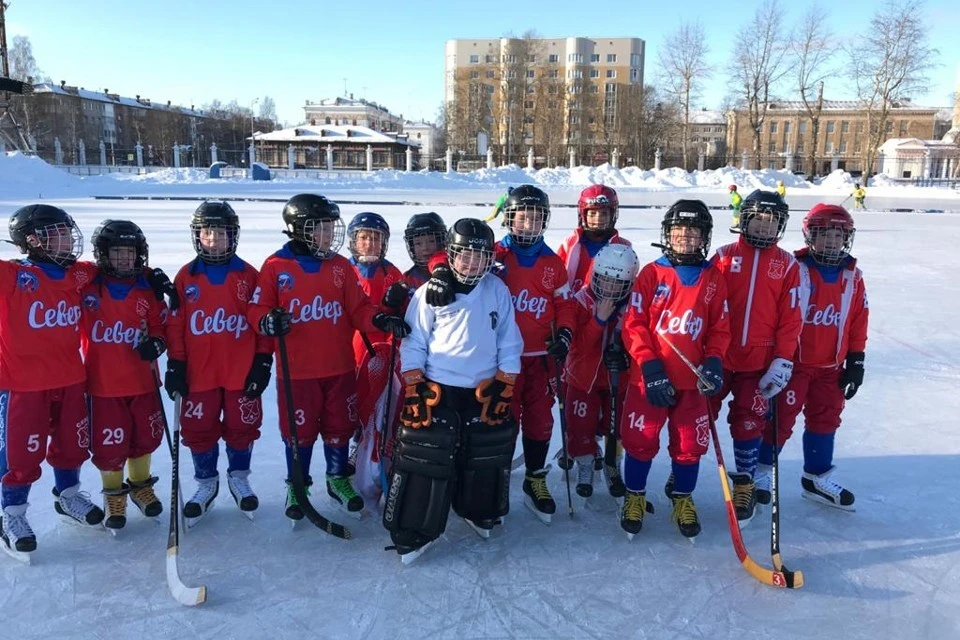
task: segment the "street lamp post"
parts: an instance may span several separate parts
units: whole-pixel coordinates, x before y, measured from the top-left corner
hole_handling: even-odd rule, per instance
[[[254,129],[254,107],[259,103],[259,98],[255,98],[251,104],[251,144],[252,150],[251,159],[251,170],[253,162],[256,162],[255,130]]]

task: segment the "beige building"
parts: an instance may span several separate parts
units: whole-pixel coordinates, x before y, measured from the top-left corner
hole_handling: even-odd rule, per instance
[[[789,168],[812,175],[825,175],[835,167],[846,171],[861,172],[867,137],[865,130],[867,125],[867,114],[856,101],[825,100],[817,140],[812,139],[812,126],[801,101],[778,101],[770,103],[762,127],[760,142],[761,167],[774,169]],[[908,101],[896,102],[891,108],[883,139],[900,138],[932,139],[937,131],[938,108],[915,105]],[[727,113],[727,141],[728,163],[740,166],[744,152],[752,158],[753,140],[747,110],[736,110]],[[814,166],[808,166],[811,146],[815,155]]]
[[[363,99],[356,100],[351,93],[349,97],[340,97],[329,99],[324,99],[318,102],[306,102],[304,107],[306,123],[312,126],[325,125],[344,125],[366,127],[375,131],[394,132],[402,132],[404,119],[401,115],[394,115],[385,107]]]
[[[569,38],[508,38],[447,41],[445,55],[445,96],[448,126],[447,137],[449,146],[460,154],[479,155],[492,148],[500,163],[513,162],[524,164],[529,149],[533,149],[537,164],[566,164],[572,148],[579,164],[590,164],[607,161],[614,148],[627,146],[628,105],[643,84],[645,42],[638,38]]]

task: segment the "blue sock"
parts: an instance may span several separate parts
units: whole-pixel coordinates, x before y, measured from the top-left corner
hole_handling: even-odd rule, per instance
[[[652,461],[640,461],[626,452],[624,466],[624,481],[627,489],[634,492],[645,491],[648,475],[652,465]]]
[[[327,475],[334,476],[343,476],[347,475],[347,469],[349,454],[349,449],[348,445],[333,447],[324,443],[323,448],[326,465],[326,469]]]
[[[672,460],[672,469],[674,477],[674,485],[673,492],[677,494],[690,494],[695,490],[697,482],[699,470],[699,461],[689,464],[682,464]]]
[[[75,486],[79,484],[79,469],[64,469],[54,468],[55,489],[59,493],[68,488]]]
[[[304,476],[305,483],[309,486],[311,483],[309,471],[310,469],[313,451],[313,444],[309,444],[311,445],[298,447],[298,453],[301,465],[301,470]],[[285,445],[285,454],[287,466],[287,479],[292,480],[293,459],[292,450],[289,445]]]
[[[245,471],[250,469],[250,466],[253,444],[244,449],[237,449],[231,448],[228,444],[225,448],[228,461],[228,467],[227,472],[242,470]]]
[[[215,444],[213,448],[207,451],[198,453],[194,452],[191,453],[194,466],[196,479],[207,479],[216,477],[219,473],[217,468],[219,453],[219,446]]]
[[[773,451],[774,449],[772,445],[765,442],[762,442],[759,449],[758,463],[763,465],[772,466],[773,462]],[[778,452],[782,450],[782,446],[778,451]]]
[[[761,438],[759,437],[749,440],[734,440],[734,444],[735,460],[737,471],[741,473],[746,473],[753,477],[756,467]]]
[[[805,430],[803,434],[804,466],[804,472],[819,475],[831,469],[833,457],[835,434],[816,434]]]
[[[3,485],[0,494],[0,507],[3,507],[26,504],[31,487],[31,485],[19,486],[13,486]]]

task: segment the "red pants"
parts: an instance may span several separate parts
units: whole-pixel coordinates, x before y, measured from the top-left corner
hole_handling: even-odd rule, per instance
[[[520,424],[522,436],[538,442],[548,442],[551,438],[553,426],[553,417],[552,410],[556,393],[554,386],[554,365],[550,356],[523,356],[521,360],[521,371],[516,380],[512,405],[512,412],[516,421]]]
[[[598,389],[588,392],[568,383],[566,389],[564,410],[567,422],[567,447],[569,456],[574,457],[594,454],[596,450],[596,435],[599,431],[605,433],[609,433],[611,389]],[[627,384],[621,384],[619,391],[619,403],[622,408]]]
[[[343,374],[323,378],[291,381],[298,440],[301,447],[312,446],[321,435],[324,443],[334,447],[346,446],[353,435],[359,427],[355,373],[351,371]],[[281,433],[285,443],[290,440],[285,387],[286,381],[278,380],[277,392]]]
[[[206,452],[216,446],[221,437],[231,449],[244,450],[259,438],[262,421],[262,403],[260,398],[250,399],[245,396],[242,390],[232,391],[219,388],[198,392],[190,392],[183,401],[181,407],[181,430],[183,443],[194,453]]]
[[[89,425],[83,382],[67,387],[34,392],[12,391],[0,393],[0,411],[0,442],[3,446],[2,454],[6,460],[6,471],[1,482],[7,486],[25,486],[36,482],[41,476],[40,464],[45,458],[52,467],[63,469],[78,469],[88,457],[89,439]]]
[[[643,461],[653,460],[659,450],[661,429],[668,420],[669,452],[671,459],[681,464],[692,464],[698,462],[701,456],[707,452],[710,436],[707,401],[697,390],[678,390],[676,396],[677,404],[670,408],[655,407],[648,402],[643,385],[630,384],[627,391],[620,421],[620,433],[624,448],[633,458]]]
[[[164,433],[164,422],[158,395],[154,392],[134,396],[110,398],[90,396],[91,439],[92,459],[95,466],[102,471],[121,471],[126,460],[153,453],[160,444]]]
[[[719,413],[723,399],[732,391],[732,398],[728,405],[729,411],[727,419],[730,426],[730,432],[734,441],[750,440],[760,437],[767,426],[768,401],[761,396],[759,390],[759,381],[766,371],[742,372],[734,372],[724,369],[724,383],[722,392],[710,398],[710,408],[715,418]]]
[[[813,367],[796,364],[787,388],[775,397],[778,403],[778,443],[782,446],[790,438],[799,413],[803,411],[805,422],[805,429],[813,433],[825,435],[833,434],[841,424],[840,416],[845,404],[842,391],[839,385],[840,367]],[[764,442],[772,445],[772,426],[763,433]]]

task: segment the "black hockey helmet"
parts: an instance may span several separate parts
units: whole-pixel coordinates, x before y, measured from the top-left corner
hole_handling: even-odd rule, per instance
[[[482,220],[471,218],[464,218],[459,220],[450,228],[447,239],[447,254],[451,269],[459,282],[466,285],[475,285],[493,267],[495,238],[492,229]]]
[[[427,236],[435,238],[436,250],[445,249],[446,243],[447,229],[440,215],[434,212],[416,213],[409,219],[404,232],[404,240],[410,259],[418,266],[425,266],[428,260],[417,260],[414,242],[416,238]]]
[[[41,261],[48,261],[65,267],[71,265],[82,255],[83,245],[83,236],[72,217],[60,208],[45,204],[34,204],[20,208],[12,214],[9,220],[9,233],[12,243],[31,258]]]
[[[236,253],[240,232],[239,217],[230,205],[224,201],[205,201],[197,208],[193,214],[190,225],[193,246],[198,256],[205,262],[211,264],[224,264],[230,261]],[[204,229],[223,230],[226,236],[225,247],[204,247],[200,241],[201,230]]]
[[[665,213],[661,227],[661,243],[657,246],[662,249],[665,255],[673,265],[695,265],[700,264],[707,259],[710,247],[713,224],[713,219],[706,204],[699,200],[681,199],[672,204]],[[699,240],[692,246],[677,248],[671,240],[673,230],[682,228],[686,230],[699,229]],[[678,244],[684,242],[689,231],[676,238]]]
[[[289,199],[283,208],[282,215],[286,227],[285,234],[302,245],[315,256],[325,258],[335,255],[342,247],[345,237],[345,225],[340,216],[340,210],[337,204],[318,194],[297,194]],[[319,241],[315,236],[315,231],[319,225],[324,228],[327,222],[331,223],[329,233],[322,233]]]
[[[99,226],[95,229],[91,238],[95,262],[102,273],[119,278],[131,278],[141,273],[148,263],[148,244],[144,234],[139,226],[129,220],[114,220],[108,219],[102,221]],[[110,249],[127,247],[135,249],[135,258],[129,266],[120,266],[113,263],[110,258]]]
[[[744,198],[740,210],[739,231],[747,243],[757,248],[764,248],[775,245],[783,236],[789,216],[789,208],[778,193],[771,191],[755,190]],[[754,224],[754,230],[750,231],[750,222],[758,219],[762,224],[758,227]]]
[[[529,246],[534,244],[542,237],[550,219],[550,205],[548,195],[536,186],[525,184],[512,189],[502,205],[503,219],[503,225],[508,228],[510,234],[519,246]],[[527,224],[521,227],[516,224],[516,212],[525,210],[530,218]]]

